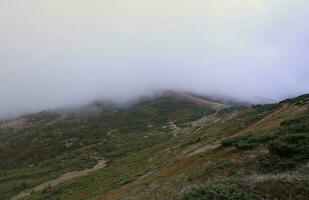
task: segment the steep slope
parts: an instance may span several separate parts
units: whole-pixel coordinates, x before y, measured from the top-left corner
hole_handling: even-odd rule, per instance
[[[209,190],[223,188],[223,195],[233,192],[249,198],[289,199],[289,195],[298,195],[293,199],[301,199],[308,194],[308,171],[306,147],[307,143],[298,144],[302,149],[292,149],[290,158],[281,154],[289,145],[290,138],[303,138],[304,142],[308,136],[309,99],[307,95],[276,104],[247,107],[232,107],[187,93],[174,92],[170,91],[153,98],[144,98],[127,108],[122,108],[115,106],[97,104],[100,109],[82,114],[80,112],[58,113],[48,112],[22,117],[22,124],[11,121],[2,123],[0,137],[0,176],[0,199],[8,199],[28,189],[29,196],[24,199],[184,199],[202,199],[198,196]],[[44,190],[31,192],[32,188],[58,178],[69,172],[90,169],[97,163],[95,158],[103,158],[108,161],[104,168]],[[205,185],[192,191],[191,188],[199,185]],[[273,187],[265,187],[265,183],[271,183]]]

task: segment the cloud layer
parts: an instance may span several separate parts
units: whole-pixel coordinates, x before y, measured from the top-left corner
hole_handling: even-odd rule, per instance
[[[87,102],[96,98],[110,98],[121,102],[159,89],[173,89],[188,90],[205,94],[217,93],[252,101],[262,97],[276,100],[298,94],[309,92],[309,55],[309,24],[307,20],[309,16],[309,3],[305,0],[168,0],[93,0],[89,1],[79,0],[2,0],[0,6],[0,116],[14,115],[25,112],[32,112],[44,109]]]

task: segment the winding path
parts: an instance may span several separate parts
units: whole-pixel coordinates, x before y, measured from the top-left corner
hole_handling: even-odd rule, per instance
[[[105,167],[106,165],[106,161],[103,159],[99,159],[94,167],[90,169],[86,169],[81,171],[75,171],[64,174],[56,179],[45,182],[33,188],[22,192],[16,196],[15,196],[10,200],[17,200],[22,199],[30,195],[31,195],[32,192],[38,192],[43,190],[46,189],[54,187],[62,183],[76,178],[79,177],[87,175],[92,172],[97,171]]]

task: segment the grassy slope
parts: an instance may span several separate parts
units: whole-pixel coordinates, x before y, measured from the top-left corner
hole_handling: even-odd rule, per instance
[[[11,132],[1,134],[3,138],[10,136],[6,141],[21,140],[31,141],[28,147],[40,149],[42,144],[32,146],[33,138],[40,137],[44,140],[48,139],[46,146],[50,145],[49,139],[58,151],[56,155],[50,154],[46,157],[33,159],[31,155],[26,153],[17,160],[2,158],[11,162],[4,164],[1,170],[0,187],[0,193],[4,199],[14,195],[23,190],[58,176],[66,172],[78,168],[88,168],[95,164],[92,156],[106,157],[110,160],[107,167],[86,177],[78,178],[51,189],[31,195],[28,199],[147,199],[181,199],[184,192],[196,185],[206,184],[220,177],[236,178],[261,197],[267,194],[274,196],[280,194],[280,189],[289,188],[291,183],[276,177],[268,176],[271,172],[264,169],[258,160],[258,155],[267,153],[267,141],[248,149],[242,150],[232,145],[228,146],[220,146],[221,141],[228,137],[241,135],[262,134],[279,130],[281,122],[291,118],[296,118],[308,114],[308,104],[307,97],[287,101],[277,105],[259,106],[248,108],[229,108],[216,113],[207,106],[197,105],[191,102],[168,97],[152,100],[146,100],[127,110],[107,111],[101,114],[79,119],[72,117],[54,124],[33,136],[33,129]],[[309,184],[305,179],[306,168],[299,170],[303,178],[291,181],[299,183],[299,187],[288,190],[303,196],[305,186]],[[2,156],[12,155],[7,153],[4,149],[16,147],[9,143],[2,142]],[[75,138],[69,148],[58,147],[71,138]],[[273,182],[274,188],[265,188],[263,182]],[[182,129],[170,125],[171,120]],[[42,127],[47,121],[42,121],[37,126]],[[52,146],[45,151],[49,152],[53,150]],[[55,133],[58,128],[62,134]],[[198,120],[204,115],[209,116]]]
[[[144,99],[139,103],[128,108],[108,107],[103,107],[103,111],[84,114],[74,112],[65,114],[59,113],[44,112],[37,114],[24,117],[27,120],[23,127],[19,127],[11,126],[12,123],[3,123],[0,130],[0,175],[0,199],[5,199],[17,194],[19,192],[56,177],[67,172],[92,167],[95,163],[94,157],[103,157],[114,162],[125,159],[127,155],[169,139],[172,135],[167,133],[173,128],[168,125],[172,121],[178,125],[186,126],[186,122],[198,119],[202,116],[216,112],[213,109],[187,101],[165,95],[152,99]]]

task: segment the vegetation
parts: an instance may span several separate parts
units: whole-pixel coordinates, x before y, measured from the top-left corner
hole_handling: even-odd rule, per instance
[[[294,169],[296,166],[296,164],[294,160],[292,159],[285,159],[275,155],[269,154],[265,154],[267,155],[261,155],[259,159],[263,166],[272,171],[282,171]]]
[[[232,168],[232,164],[231,161],[223,159],[215,163],[210,163],[203,168],[203,175],[210,175],[218,170],[222,170],[227,168],[230,169]]]
[[[208,184],[204,186],[194,188],[190,191],[184,194],[184,200],[250,200],[254,199],[254,196],[244,189],[246,187],[233,180],[220,180]]]
[[[267,181],[259,183],[256,184],[254,189],[260,193],[258,195],[265,199],[269,198],[276,199],[285,199],[302,200],[307,199],[309,194],[309,182],[306,180],[297,180],[289,181],[278,179],[280,180],[272,179],[267,180]]]
[[[280,137],[269,144],[268,148],[270,153],[273,154],[283,157],[289,158],[293,158],[297,160],[309,159],[309,134],[307,133],[301,133],[299,134],[287,135]]]
[[[293,119],[287,120],[282,122],[281,125],[284,131],[288,133],[302,133],[309,132],[309,116],[307,115],[305,115],[305,116]]]
[[[277,171],[282,171],[291,169],[295,168],[297,163],[309,158],[309,133],[305,134],[284,135],[273,141],[268,145],[269,153],[260,157],[261,163],[267,168],[274,171],[279,170]]]
[[[299,106],[300,105],[306,105],[307,102],[308,104],[309,94],[306,94],[295,98],[286,99],[286,100],[280,102],[280,104],[288,103],[290,104],[294,104]]]
[[[254,134],[249,134],[232,137],[225,139],[220,143],[224,146],[234,146],[238,148],[239,149],[251,149],[262,143],[268,142],[276,138],[277,138],[277,134],[273,133],[258,133]]]
[[[307,114],[306,116],[285,121],[281,123],[281,136],[271,141],[268,146],[269,153],[266,155],[262,155],[260,158],[261,163],[267,168],[273,171],[283,171],[292,169],[296,167],[298,163],[309,159],[309,118]]]
[[[0,122],[0,199],[9,199],[23,191],[34,187],[69,172],[91,168],[96,165],[98,159],[103,158],[108,162],[106,167],[88,175],[65,182],[58,186],[31,193],[25,200],[57,199],[71,200],[110,199],[126,200],[131,199],[142,200],[173,199],[178,200],[223,199],[305,199],[308,195],[307,163],[308,159],[309,112],[306,108],[309,102],[306,96],[288,100],[279,104],[231,107],[220,110],[187,99],[167,94],[150,99],[145,98],[127,107],[118,107],[114,105],[97,102],[85,108],[60,112],[49,111],[26,116],[21,126],[16,127],[7,122]],[[294,178],[294,173],[299,176]]]

